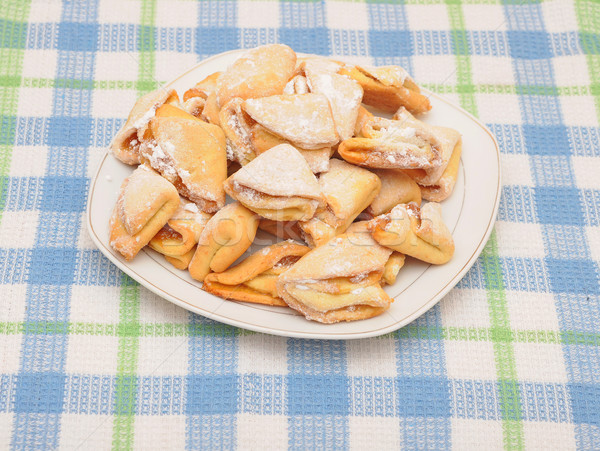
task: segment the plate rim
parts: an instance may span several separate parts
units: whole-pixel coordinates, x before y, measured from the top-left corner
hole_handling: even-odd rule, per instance
[[[451,279],[415,311],[401,320],[381,328],[364,332],[296,332],[274,327],[267,327],[220,315],[201,308],[175,296],[159,287],[139,274],[126,263],[117,257],[113,253],[97,235],[92,224],[92,216],[91,205],[100,172],[111,152],[107,149],[98,164],[89,188],[86,207],[86,223],[88,234],[101,253],[113,264],[136,281],[165,300],[171,302],[180,307],[209,319],[232,326],[257,332],[294,338],[319,339],[333,340],[338,339],[355,339],[375,337],[393,332],[411,323],[437,304],[464,276],[473,265],[482,252],[490,237],[497,219],[501,196],[502,178],[501,154],[497,140],[491,131],[477,118],[460,106],[449,101],[442,96],[425,88],[421,88],[428,96],[432,96],[464,114],[485,132],[491,139],[494,145],[496,155],[498,175],[497,179],[493,210],[484,233],[472,254],[462,267]],[[160,88],[167,88],[199,67],[212,60],[236,53],[240,53],[248,49],[235,49],[213,55],[200,61],[165,84]]]

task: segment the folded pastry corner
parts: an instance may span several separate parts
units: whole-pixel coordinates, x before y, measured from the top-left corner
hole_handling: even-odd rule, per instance
[[[371,112],[361,105],[359,108],[356,122],[354,128],[354,136],[360,136],[363,126],[373,118],[375,117]]]
[[[321,192],[326,199],[326,207],[316,213],[314,217],[299,223],[306,241],[312,247],[320,246],[326,242],[334,236],[344,233],[357,216],[368,207],[380,191],[381,183],[377,175],[368,170],[354,166],[342,160],[332,159],[330,163],[330,168],[328,172],[321,174],[318,180]]]
[[[175,90],[168,90],[160,88],[141,97],[137,100],[128,117],[127,121],[117,133],[114,138],[110,146],[110,150],[115,157],[124,163],[131,165],[136,165],[141,162],[139,152],[140,145],[149,122],[155,114],[157,108],[164,104],[179,104],[179,99]]]
[[[296,54],[289,46],[281,44],[270,44],[251,49],[239,57],[220,77],[216,91],[218,105],[222,107],[233,98],[238,97],[242,99],[258,98],[281,94],[287,83],[294,74],[296,63]]]
[[[292,242],[286,241],[277,243],[259,250],[238,264],[221,273],[210,273],[204,278],[203,290],[229,300],[233,300],[277,306],[288,306],[277,294],[276,283],[279,276],[293,266],[296,261],[310,250],[308,247]]]
[[[312,93],[325,95],[329,103],[337,132],[341,140],[347,139],[352,137],[354,133],[354,128],[357,121],[363,95],[363,90],[359,84],[354,80],[348,77],[334,73],[329,72],[319,64],[312,63],[309,61],[304,64],[304,71],[306,75],[308,85]]]
[[[382,282],[388,285],[393,285],[395,282],[398,274],[400,270],[404,265],[405,261],[405,255],[397,251],[393,251],[389,258],[384,267],[384,272],[382,278]]]
[[[225,206],[210,219],[200,234],[195,252],[188,268],[191,277],[202,282],[210,272],[223,272],[250,247],[256,234],[259,219],[253,212],[236,202]]]
[[[182,109],[191,115],[202,120],[208,121],[207,120],[203,113],[206,104],[206,100],[201,97],[193,97],[185,101],[182,105]]]
[[[120,252],[127,261],[132,260],[137,254],[167,222],[179,206],[179,196],[176,189],[172,184],[145,165],[139,165],[128,178],[126,178],[121,186],[118,199],[109,222],[109,239],[111,247]]]
[[[441,177],[437,180],[435,184],[429,185],[420,185],[422,197],[426,200],[433,202],[440,202],[448,198],[452,193],[457,180],[461,154],[462,150],[462,143],[459,141]]]
[[[166,256],[175,257],[180,257],[190,252],[196,244],[202,231],[212,216],[212,215],[199,210],[196,204],[180,197],[180,204],[178,208],[162,229],[153,237],[149,243],[149,247],[158,252]]]
[[[224,133],[227,139],[227,156],[228,160],[236,162],[243,166],[251,161],[256,157],[257,153],[254,147],[251,135],[251,128],[253,121],[243,110],[242,106],[244,102],[241,98],[233,98],[226,104],[221,109],[219,113],[219,122]]]
[[[265,218],[277,221],[285,221],[306,220],[312,217],[317,209],[323,206],[324,202],[317,180],[303,157],[292,145],[283,144],[272,148],[258,156],[227,179],[224,185],[226,193],[254,212]]]
[[[364,91],[363,102],[386,112],[392,113],[402,106],[406,107],[410,111],[415,114],[425,113],[432,108],[428,98],[422,94],[420,89],[404,69],[398,66],[387,66],[375,67],[346,65],[340,70],[340,74],[346,75],[357,81],[362,87]]]
[[[346,233],[333,238],[327,243],[312,250],[301,258],[292,268],[280,275],[277,284],[278,295],[292,308],[303,314],[307,319],[325,323],[334,323],[342,321],[351,321],[369,318],[379,315],[389,308],[392,300],[381,287],[381,281],[385,265],[392,251],[381,246],[371,246],[372,239],[366,234]]]
[[[205,102],[202,112],[202,116],[210,123],[214,125],[220,126],[220,106],[218,105],[216,91],[212,91],[208,96]]]
[[[429,130],[407,126],[403,121],[391,120],[379,117],[374,117],[365,123],[361,131],[362,137],[351,138],[341,142],[338,148],[338,153],[349,163],[372,168],[395,169],[431,169],[438,168],[442,163],[441,154],[441,143]]]
[[[219,78],[222,74],[222,72],[216,72],[206,77],[191,88],[186,91],[183,96],[183,101],[186,102],[193,98],[202,98],[206,100],[211,92],[216,91]]]
[[[282,138],[294,145],[304,149],[318,149],[335,145],[339,140],[331,110],[327,97],[321,94],[307,93],[309,94],[277,95],[267,97],[249,99],[243,102],[242,108],[252,119],[264,127],[273,134]]]
[[[291,95],[294,94],[305,94],[310,92],[307,81],[306,76],[299,74],[293,77],[286,85],[283,91],[283,94]]]
[[[384,266],[381,282],[382,285],[391,285],[395,283],[397,275],[405,262],[405,255],[393,250]],[[374,240],[369,229],[369,221],[359,221],[351,224],[345,233],[352,234],[361,234],[361,244],[368,246],[381,247],[385,248]]]
[[[169,255],[164,255],[166,261],[171,264],[178,269],[183,270],[187,269],[192,259],[196,249],[195,246],[186,253],[182,255],[175,256]]]
[[[430,125],[415,118],[412,114],[402,107],[394,114],[394,120],[401,122],[407,127],[423,130],[434,135],[440,144],[440,152],[441,164],[437,167],[429,169],[409,169],[404,171],[422,187],[423,197],[427,200],[439,202],[447,198],[452,192],[456,181],[462,149],[462,141],[460,133],[453,129],[446,127]]]
[[[225,193],[222,185],[227,176],[227,165],[225,136],[219,127],[202,121],[177,108],[170,107],[178,112],[168,111],[150,120],[150,127],[140,151],[143,159],[163,176],[174,184],[181,195],[195,202],[202,211],[214,213],[225,204]]]
[[[391,249],[431,264],[444,264],[452,258],[455,248],[452,236],[442,218],[440,203],[431,202],[420,207],[414,203],[396,205],[390,213],[376,217],[368,223],[373,237],[378,243]]]
[[[280,144],[289,144],[289,142],[271,133],[258,123],[254,123],[250,128],[250,141],[255,155],[258,155]],[[332,152],[332,148],[328,147],[317,149],[304,149],[297,147],[298,152],[304,157],[313,173],[327,172],[329,169],[329,162]]]
[[[366,210],[367,214],[373,217],[389,212],[395,205],[413,202],[420,206],[421,202],[421,190],[418,184],[409,176],[400,170],[390,169],[371,169],[378,176],[381,181],[381,190]]]

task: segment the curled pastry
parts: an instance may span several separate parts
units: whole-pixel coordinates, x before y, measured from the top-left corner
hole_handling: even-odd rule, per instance
[[[289,94],[287,95],[296,94],[305,94],[310,92],[308,86],[306,77],[302,75],[296,75],[287,83],[283,91],[283,94]]]
[[[381,282],[382,285],[391,285],[395,283],[397,275],[402,267],[404,266],[405,260],[405,255],[394,250],[390,255],[384,266]],[[350,234],[361,234],[361,244],[370,246],[383,247],[373,239],[369,230],[368,221],[359,221],[351,224],[345,233]]]
[[[374,118],[374,115],[362,106],[360,106],[358,112],[357,118],[354,129],[354,135],[358,137],[361,133],[363,126],[373,118]]]
[[[392,169],[373,169],[372,171],[378,176],[381,181],[381,190],[366,210],[367,214],[373,217],[389,212],[394,207],[399,204],[404,203],[414,202],[419,206],[421,203],[421,190],[416,182],[410,177],[401,171]]]
[[[184,93],[183,97],[184,103],[193,98],[202,98],[206,100],[212,92],[216,91],[219,78],[222,74],[222,72],[215,72],[205,78],[199,82],[192,88],[191,88]]]
[[[167,222],[179,206],[179,196],[176,189],[172,184],[145,165],[140,165],[130,176],[126,178],[121,186],[118,199],[109,222],[110,239],[110,245],[128,260],[132,260],[137,254]]]
[[[378,177],[368,170],[351,165],[342,160],[332,159],[330,163],[330,170],[319,177],[319,185],[327,204],[325,208],[315,214],[315,216],[306,221],[299,224],[306,242],[313,247],[322,245],[334,236],[343,233],[360,213],[370,204],[380,191],[381,183]]]
[[[419,114],[431,110],[431,105],[427,97],[421,93],[420,89],[404,69],[398,66],[369,67],[365,66],[344,66],[338,73],[351,77],[361,85],[364,91],[363,103],[373,106],[383,111],[391,113],[396,111],[399,107],[404,106],[412,113]]]
[[[448,262],[453,255],[455,247],[451,234],[441,217],[441,208],[440,204],[432,202],[420,207],[414,203],[397,205],[390,213],[375,218],[369,222],[369,228],[375,240],[382,245],[431,264],[442,264]]]
[[[341,140],[347,139],[352,137],[354,133],[354,128],[357,121],[363,95],[363,90],[359,84],[354,80],[348,77],[334,73],[328,72],[318,63],[307,61],[304,65],[304,70],[311,93],[324,95],[329,102],[337,133]]]
[[[237,202],[227,205],[220,210],[208,221],[199,238],[195,253],[189,265],[190,276],[195,279],[201,281],[212,271],[217,272],[223,272],[250,247],[255,237],[259,219],[255,214]]]
[[[206,100],[203,108],[202,115],[208,122],[214,125],[220,126],[221,125],[219,113],[220,113],[220,108],[217,102],[216,90],[209,94]]]
[[[395,283],[397,275],[402,267],[404,266],[405,260],[405,255],[397,251],[393,251],[389,258],[384,267],[384,271],[382,277],[382,282],[388,285],[392,285]]]
[[[144,159],[156,170],[175,185],[181,195],[195,202],[201,210],[211,213],[215,212],[225,204],[225,193],[222,185],[227,176],[227,165],[225,136],[219,127],[202,121],[175,107],[166,105],[157,110],[157,117],[153,118],[140,151]]]
[[[282,144],[265,152],[243,167],[226,180],[224,187],[227,194],[264,218],[281,221],[307,220],[313,216],[317,208],[324,204],[317,180],[304,159],[294,147],[287,144]]]
[[[126,122],[120,130],[116,134],[110,146],[111,151],[115,157],[126,164],[135,165],[140,163],[139,147],[150,120],[155,114],[156,109],[164,104],[178,104],[179,100],[178,96],[175,90],[158,89],[145,95],[138,99],[131,111]]]
[[[457,179],[461,153],[461,144],[459,141],[441,177],[434,184],[425,186],[426,185],[420,185],[422,197],[429,201],[436,202],[440,202],[448,198],[453,191]]]
[[[179,207],[167,223],[152,239],[149,243],[149,247],[166,256],[178,257],[188,253],[193,249],[197,242],[202,231],[211,217],[210,214],[200,211],[195,203],[188,201],[181,197]]]
[[[204,109],[206,102],[205,98],[199,97],[192,97],[183,103],[182,106],[183,110],[184,110],[193,116],[203,120],[207,121],[207,119],[203,114]]]
[[[302,233],[297,221],[274,221],[269,219],[261,218],[258,228],[280,238],[287,240],[296,240],[303,241]]]
[[[281,94],[286,84],[294,74],[296,63],[296,55],[290,47],[280,44],[269,44],[251,49],[238,58],[220,77],[216,91],[218,105],[222,107],[233,98],[238,97],[242,99],[257,98]]]
[[[192,259],[196,249],[194,245],[194,247],[184,254],[175,256],[171,255],[164,255],[166,261],[168,262],[178,269],[183,270],[187,269]]]
[[[274,244],[258,251],[247,258],[237,265],[224,272],[208,274],[204,280],[203,289],[208,292],[229,300],[233,300],[277,306],[288,306],[277,294],[276,282],[279,275],[291,268],[296,261],[310,250],[308,247],[288,241]]]
[[[411,169],[432,169],[441,166],[441,143],[430,131],[419,128],[408,127],[401,121],[391,120],[379,117],[373,117],[363,127],[361,131],[362,137],[351,138],[344,141],[338,146],[338,153],[349,163],[372,168]]]
[[[242,165],[247,164],[255,158],[257,154],[252,141],[251,132],[251,127],[254,122],[242,109],[244,101],[240,98],[234,98],[222,107],[219,113],[219,122],[224,133],[227,139],[228,152],[227,156],[229,161],[234,161]]]
[[[383,247],[371,245],[372,240],[367,234],[345,233],[332,239],[327,243],[312,250],[298,261],[292,268],[281,275],[277,283],[278,294],[290,307],[300,312],[308,319],[326,323],[331,323],[364,319],[379,315],[388,309],[392,300],[383,290],[380,283],[386,262],[392,251]]]
[[[447,198],[452,192],[456,181],[462,148],[462,142],[460,133],[453,129],[446,127],[429,125],[417,119],[404,108],[400,108],[394,115],[394,120],[400,121],[407,127],[424,130],[434,135],[440,144],[440,150],[441,164],[437,167],[429,169],[410,169],[405,172],[410,176],[422,187],[423,197],[427,200],[439,202]]]

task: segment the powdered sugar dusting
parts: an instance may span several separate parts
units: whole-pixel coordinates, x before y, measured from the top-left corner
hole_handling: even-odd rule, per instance
[[[153,107],[149,109],[146,113],[139,118],[133,125],[136,129],[140,129],[146,126],[149,122],[155,115],[158,105],[154,105]]]
[[[321,199],[321,193],[317,180],[302,155],[293,147],[287,144],[281,144],[270,149],[260,155],[239,170],[232,176],[232,180],[234,189],[240,189],[244,187],[275,196],[301,196],[316,199]]]

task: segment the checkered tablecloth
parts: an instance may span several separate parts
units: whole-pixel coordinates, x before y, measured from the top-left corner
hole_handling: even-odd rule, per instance
[[[594,1],[449,0],[361,1],[216,1],[126,0],[92,1],[2,0],[0,8],[0,449],[213,449],[217,448],[490,449],[600,449],[600,5]],[[207,56],[227,50],[281,41],[298,51],[348,57],[374,64],[401,64],[423,85],[446,96],[479,117],[496,135],[502,153],[503,193],[495,231],[475,266],[448,296],[419,320],[389,336],[356,341],[310,341],[255,334],[201,318],[160,299],[124,275],[101,255],[88,237],[83,218],[91,174],[136,99]]]

